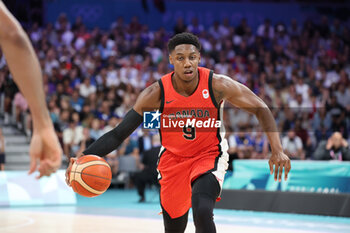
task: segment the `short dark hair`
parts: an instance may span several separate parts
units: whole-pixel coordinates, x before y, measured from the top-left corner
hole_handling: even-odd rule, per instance
[[[190,44],[194,45],[197,49],[199,52],[201,49],[201,45],[199,41],[198,37],[191,33],[185,32],[177,34],[170,39],[168,43],[168,50],[170,54],[173,51],[177,45],[186,44]]]

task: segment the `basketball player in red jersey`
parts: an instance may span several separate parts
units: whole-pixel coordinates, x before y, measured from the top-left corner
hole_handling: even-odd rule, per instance
[[[223,129],[215,124],[221,119],[220,110],[225,100],[256,115],[258,120],[268,136],[272,151],[269,163],[271,175],[274,171],[275,180],[281,181],[284,167],[286,180],[291,167],[290,160],[283,152],[275,122],[270,111],[264,102],[245,86],[224,75],[216,74],[205,68],[198,67],[200,60],[200,44],[197,37],[189,33],[182,33],[174,36],[168,43],[169,57],[170,63],[174,65],[174,72],[164,76],[141,93],[134,106],[126,115],[121,123],[114,129],[104,135],[83,152],[84,155],[93,154],[104,156],[119,146],[123,140],[131,134],[143,121],[143,111],[158,110],[162,113],[160,134],[162,141],[162,147],[159,155],[158,166],[160,187],[160,200],[163,211],[164,224],[166,233],[182,233],[186,229],[189,208],[192,207],[196,233],[209,233],[216,232],[213,216],[213,209],[216,201],[219,197],[228,160],[227,147]],[[181,124],[180,121],[185,119],[189,117],[193,124]],[[208,123],[207,129],[203,129],[204,122]],[[70,166],[75,161],[71,160]]]

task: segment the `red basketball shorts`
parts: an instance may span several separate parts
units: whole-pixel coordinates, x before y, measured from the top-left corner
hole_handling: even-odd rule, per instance
[[[171,218],[177,218],[185,214],[191,207],[191,200],[192,192],[191,185],[194,180],[205,173],[211,172],[216,176],[221,188],[226,170],[228,166],[227,162],[228,160],[228,153],[220,153],[216,150],[210,151],[194,157],[180,157],[166,150],[162,147],[158,163],[159,181],[161,187],[160,192],[160,199],[162,207],[167,211]]]

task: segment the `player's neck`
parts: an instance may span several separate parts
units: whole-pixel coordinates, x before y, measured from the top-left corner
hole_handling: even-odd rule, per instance
[[[172,77],[172,83],[173,87],[177,93],[186,97],[192,95],[195,91],[196,90],[199,83],[199,78],[198,71],[196,75],[192,80],[188,81],[185,81],[183,80],[174,73],[174,74]]]

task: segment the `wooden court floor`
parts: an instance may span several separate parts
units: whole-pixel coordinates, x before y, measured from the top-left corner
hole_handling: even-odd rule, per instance
[[[24,210],[12,209],[0,209],[0,232],[3,233],[109,233],[113,232],[116,233],[159,233],[164,232],[161,217],[157,219],[150,218],[128,217],[110,216],[90,215],[71,213],[35,212],[29,210],[31,209]],[[325,231],[292,229],[269,226],[251,226],[235,224],[218,224],[217,225],[217,233],[257,233],[310,233],[323,232]],[[190,220],[185,233],[194,233],[195,231],[193,224]],[[346,228],[342,230],[334,229],[336,233],[346,232]]]
[[[77,196],[77,203],[74,205],[58,206],[6,207],[0,207],[0,233],[125,233],[160,233],[164,232],[163,227],[162,216],[157,214],[160,210],[159,202],[159,198],[151,192],[146,193],[147,203],[137,203],[138,198],[136,190],[109,190],[102,195],[95,198],[88,198]],[[350,233],[350,218],[341,218],[321,216],[286,214],[246,211],[224,210],[214,209],[214,217],[218,233]],[[195,233],[192,216],[190,212],[186,233]]]
[[[159,233],[163,232],[163,227],[161,218],[157,219],[138,218],[111,216],[99,216],[67,213],[33,212],[20,210],[2,209],[0,212],[0,232],[5,233],[109,233],[113,232],[142,233]],[[238,226],[223,224],[217,224],[217,231],[221,233],[239,233],[243,232],[247,233],[251,232],[270,233],[279,233],[283,232],[288,233],[311,233],[311,231],[293,230],[274,228],[267,228],[243,226]],[[194,227],[192,222],[189,223],[185,232],[195,232]]]

